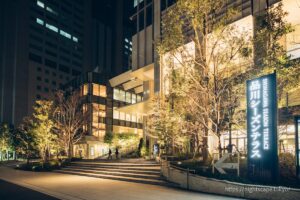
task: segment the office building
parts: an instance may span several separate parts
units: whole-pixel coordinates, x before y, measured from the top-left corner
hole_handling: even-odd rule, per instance
[[[0,121],[9,123],[17,126],[21,121],[23,117],[31,113],[35,100],[51,98],[51,92],[85,71],[91,71],[91,39],[90,35],[91,27],[91,0],[17,0],[15,1],[5,0],[1,2],[0,13],[0,24],[2,28],[0,35],[0,64],[1,68],[0,73]]]

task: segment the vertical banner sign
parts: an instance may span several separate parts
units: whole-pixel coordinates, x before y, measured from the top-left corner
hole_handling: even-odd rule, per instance
[[[276,181],[278,164],[277,143],[277,104],[276,81],[276,73],[271,74],[247,81],[247,124],[248,168],[249,175],[254,179],[268,181]]]
[[[298,116],[296,117],[295,118],[296,133],[295,138],[295,146],[296,150],[295,148],[296,162],[296,169],[298,178],[300,179],[300,148],[299,150],[300,146],[300,116]]]

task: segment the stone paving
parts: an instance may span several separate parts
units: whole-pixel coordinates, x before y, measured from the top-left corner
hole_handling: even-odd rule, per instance
[[[103,200],[139,200],[137,199],[147,200],[219,200],[223,199],[228,200],[237,198],[226,197],[215,195],[192,192],[168,187],[121,181],[73,175],[50,172],[31,172],[16,170],[9,167],[0,166],[0,179],[49,195],[60,199],[73,200]]]

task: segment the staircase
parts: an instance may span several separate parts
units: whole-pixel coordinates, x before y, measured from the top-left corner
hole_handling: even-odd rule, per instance
[[[148,184],[157,185],[169,186],[173,186],[171,183],[167,182],[161,177],[160,172],[160,165],[155,162],[140,160],[142,159],[126,159],[122,160],[112,161],[102,160],[94,161],[96,160],[88,160],[70,163],[69,165],[61,169],[55,171],[60,173],[76,175],[92,177],[132,182]]]

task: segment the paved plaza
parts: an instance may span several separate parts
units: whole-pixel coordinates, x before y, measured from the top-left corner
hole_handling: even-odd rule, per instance
[[[216,195],[207,194],[192,192],[170,187],[139,183],[90,177],[66,174],[51,172],[30,172],[17,170],[7,167],[2,166],[0,169],[0,179],[40,193],[60,199],[73,200],[140,200],[138,199],[147,200],[211,200],[218,200],[223,199],[228,200],[237,198],[224,197]],[[1,194],[6,194],[6,198],[10,196],[9,200],[14,199],[17,193],[8,190]],[[0,197],[1,200],[5,198]]]

